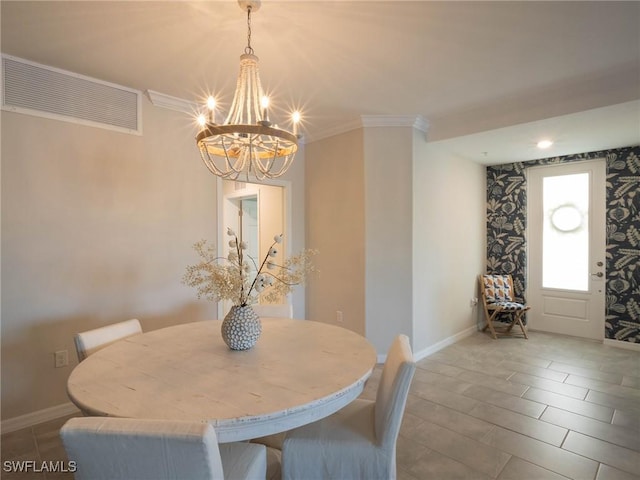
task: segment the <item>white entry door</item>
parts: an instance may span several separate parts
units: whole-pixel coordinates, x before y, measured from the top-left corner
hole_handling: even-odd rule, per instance
[[[532,308],[527,317],[531,329],[601,340],[604,338],[605,299],[606,201],[606,165],[605,159],[549,166],[533,167],[527,170],[528,193],[527,197],[528,213],[527,229],[529,242],[528,265],[527,302]]]

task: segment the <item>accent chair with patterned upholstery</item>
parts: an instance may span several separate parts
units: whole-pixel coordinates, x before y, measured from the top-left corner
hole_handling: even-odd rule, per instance
[[[522,336],[526,339],[528,338],[523,320],[523,316],[531,307],[516,301],[513,285],[513,281],[511,275],[488,274],[479,276],[480,295],[482,300],[486,324],[483,328],[483,331],[489,330],[492,337],[496,339],[500,336]],[[519,325],[520,331],[514,331],[513,326]]]

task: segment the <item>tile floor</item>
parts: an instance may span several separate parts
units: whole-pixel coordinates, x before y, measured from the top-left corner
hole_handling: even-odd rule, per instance
[[[608,480],[640,480],[640,352],[615,348],[584,340],[535,332],[531,332],[530,339],[508,338],[493,340],[480,332],[419,362],[412,385],[397,448],[398,480],[452,479],[545,480],[549,479]],[[59,419],[19,431],[1,435],[2,465],[8,460],[65,460],[65,455],[57,431],[66,419]],[[55,479],[72,478],[70,473],[9,473],[2,471],[2,479]],[[377,368],[362,395],[373,399],[381,369]]]

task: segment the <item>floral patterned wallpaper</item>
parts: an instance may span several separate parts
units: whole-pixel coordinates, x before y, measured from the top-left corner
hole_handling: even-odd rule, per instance
[[[606,269],[606,299],[605,338],[631,342],[640,343],[640,146],[631,147],[487,167],[487,272],[513,275],[515,295],[523,302],[526,282],[526,169],[532,166],[556,164],[602,158],[606,159],[607,166],[606,209],[607,224]]]

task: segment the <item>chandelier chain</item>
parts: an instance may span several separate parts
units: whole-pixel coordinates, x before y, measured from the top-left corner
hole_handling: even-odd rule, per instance
[[[251,10],[252,10],[251,6],[247,6],[247,46],[244,50],[245,54],[254,54],[254,50],[251,46]]]

